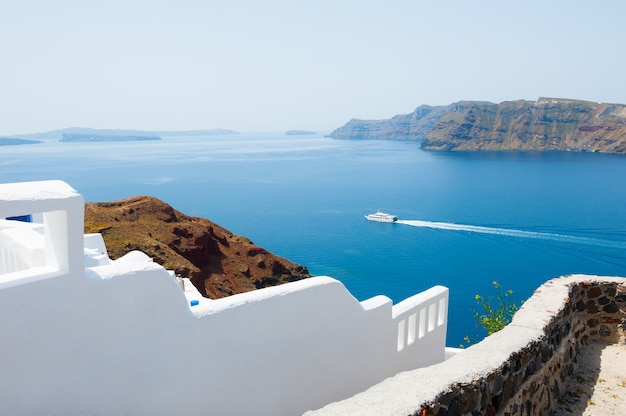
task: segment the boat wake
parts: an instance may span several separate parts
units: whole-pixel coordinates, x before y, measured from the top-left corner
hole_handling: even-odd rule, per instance
[[[590,237],[584,237],[560,234],[518,230],[512,229],[486,227],[482,226],[467,225],[444,222],[437,222],[418,220],[398,220],[396,224],[403,224],[415,227],[423,227],[443,230],[460,231],[523,238],[545,240],[567,243],[589,245],[613,248],[622,249],[626,249],[626,242],[607,240]]]

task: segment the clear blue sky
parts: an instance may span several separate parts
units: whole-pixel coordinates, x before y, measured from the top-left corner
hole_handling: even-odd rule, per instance
[[[331,130],[353,118],[380,119],[410,112],[420,104],[440,105],[462,100],[485,100],[495,102],[543,96],[626,103],[625,1],[531,0],[520,1],[444,0],[318,0],[314,1],[246,0],[99,0],[0,0],[0,135],[45,131],[69,126],[163,130],[227,128],[245,132],[296,129]]]

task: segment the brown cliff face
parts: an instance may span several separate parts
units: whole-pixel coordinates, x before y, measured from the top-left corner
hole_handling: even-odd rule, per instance
[[[438,107],[420,106],[411,114],[399,115],[387,120],[353,120],[332,132],[329,136],[340,139],[383,139],[422,140],[422,148],[428,150],[527,150],[540,151],[561,150],[626,154],[626,105],[608,104],[566,99],[541,98],[536,101],[518,100],[496,104],[487,102],[465,101]]]
[[[102,233],[111,259],[116,259],[133,250],[143,251],[156,262],[184,277],[188,277],[202,294],[210,298],[218,298],[310,277],[306,268],[279,257],[254,244],[247,238],[236,235],[206,219],[187,216],[156,198],[145,196],[139,196],[113,202],[87,203],[85,207],[85,233]]]
[[[516,101],[493,104],[468,102],[459,104],[455,109],[444,114],[424,141],[422,147],[429,150],[532,150],[536,151],[557,150],[600,152],[626,154],[626,106],[613,104],[604,104],[573,100],[542,98],[535,102],[527,101]]]

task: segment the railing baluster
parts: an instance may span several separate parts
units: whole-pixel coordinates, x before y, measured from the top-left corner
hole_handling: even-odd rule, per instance
[[[402,319],[398,324],[398,330],[397,347],[397,351],[402,351],[404,348],[405,336],[405,332],[406,320]]]

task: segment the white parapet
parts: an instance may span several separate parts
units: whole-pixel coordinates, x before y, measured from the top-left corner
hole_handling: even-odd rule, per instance
[[[296,415],[351,396],[399,372],[445,360],[448,290],[440,285],[393,306],[390,299],[381,295],[359,303],[340,282],[330,277],[317,277],[216,300],[203,299],[197,291],[185,289],[169,272],[138,251],[112,262],[100,236],[82,234],[83,199],[64,183],[54,181],[26,184],[0,185],[0,217],[43,212],[45,269],[33,261],[23,270],[0,274],[0,354],[5,358],[0,375],[0,414],[183,415]],[[9,222],[14,232],[33,230],[32,225]],[[22,237],[3,237],[0,230],[0,246],[14,244]]]

